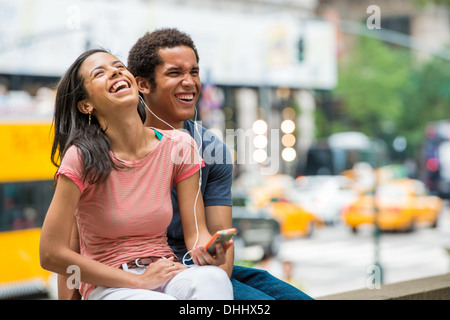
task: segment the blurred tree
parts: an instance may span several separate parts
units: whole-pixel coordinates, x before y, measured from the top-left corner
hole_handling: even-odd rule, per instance
[[[327,125],[325,117],[319,117],[322,126],[329,126],[326,134],[346,130],[355,130],[363,132],[370,136],[382,138],[390,145],[395,137],[399,135],[406,137],[408,145],[405,156],[412,157],[416,155],[423,140],[423,134],[426,124],[431,121],[450,118],[450,62],[439,58],[433,58],[424,63],[415,62],[409,50],[401,48],[397,48],[374,39],[362,37],[358,40],[357,48],[340,63],[338,87],[333,92],[339,103],[340,112]]]
[[[370,136],[381,136],[387,133],[391,133],[395,128],[395,124],[399,122],[402,117],[403,107],[402,94],[405,84],[409,81],[410,65],[411,57],[408,50],[396,49],[375,39],[360,37],[355,49],[345,60],[341,61],[339,68],[339,78],[338,85],[334,92],[336,98],[340,101],[343,115],[335,125],[331,122],[332,131],[341,130],[344,123],[348,130],[354,130],[361,131]]]
[[[450,118],[450,62],[437,58],[433,58],[425,63],[418,65],[411,70],[410,80],[405,87],[403,91],[403,106],[402,117],[398,124],[398,129],[406,137],[411,148],[417,148],[423,140],[423,133],[427,122]]]
[[[425,6],[429,4],[446,5],[444,6],[450,7],[450,0],[416,0],[417,3],[422,6]]]

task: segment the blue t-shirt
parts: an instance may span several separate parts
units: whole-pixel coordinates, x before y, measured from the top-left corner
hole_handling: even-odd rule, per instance
[[[199,147],[201,145],[201,155],[205,164],[201,171],[202,180],[201,189],[205,206],[223,205],[228,206],[232,206],[231,190],[233,166],[230,153],[225,144],[215,135],[202,126],[195,124],[192,120],[184,121],[183,129],[189,133],[194,139]],[[178,257],[180,261],[187,251],[184,241],[184,238],[177,198],[176,187],[172,191],[173,217],[172,221],[167,230],[168,242],[174,252]],[[199,134],[201,134],[201,141]]]

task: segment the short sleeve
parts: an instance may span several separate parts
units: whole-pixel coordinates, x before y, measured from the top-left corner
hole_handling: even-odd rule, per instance
[[[232,206],[232,197],[231,190],[233,171],[233,164],[228,162],[229,152],[225,144],[221,143],[223,159],[222,163],[212,162],[214,163],[209,164],[209,170],[207,180],[205,184],[205,189],[203,194],[204,204],[206,206],[222,205],[225,206]]]
[[[59,175],[62,174],[72,180],[79,188],[82,193],[85,190],[86,186],[83,182],[82,178],[82,174],[83,162],[76,146],[71,146],[66,152],[63,158],[60,166],[55,177],[59,179]]]
[[[201,169],[204,165],[203,160],[198,151],[198,148],[195,142],[190,135],[186,134],[187,133],[177,131],[177,136],[175,137],[173,142],[174,144],[171,154],[171,160],[175,166],[175,171],[174,182],[175,184],[191,176]]]

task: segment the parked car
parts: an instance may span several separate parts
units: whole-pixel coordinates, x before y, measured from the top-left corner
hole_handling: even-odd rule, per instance
[[[358,193],[352,187],[353,181],[345,176],[335,175],[318,175],[316,176],[301,176],[296,179],[296,187],[288,191],[287,196],[290,201],[302,207],[307,211],[312,213],[326,223],[331,225],[340,221],[342,207],[347,206],[358,198]]]
[[[270,214],[280,223],[281,233],[285,238],[304,237],[312,237],[315,227],[323,225],[322,220],[318,219],[314,214],[306,210],[302,207],[284,199],[279,199],[271,203]]]
[[[271,216],[266,209],[260,209],[255,207],[245,206],[233,206],[232,220],[232,224],[238,231],[234,240],[235,248],[235,254],[236,260],[252,260],[256,261],[261,260],[266,256],[277,255],[281,241],[280,228],[278,221]]]
[[[437,224],[438,218],[442,208],[442,199],[437,196],[429,195],[424,183],[415,179],[397,179],[382,184],[376,189],[375,196],[372,194],[365,194],[361,196],[352,204],[343,210],[343,215],[345,223],[350,226],[355,233],[358,227],[363,224],[374,224],[375,219],[380,230],[399,230],[410,231],[414,230],[417,224],[424,222],[429,224],[434,228]]]
[[[286,238],[311,236],[315,226],[322,225],[322,220],[318,218],[311,212],[300,205],[294,203],[289,199],[289,195],[295,187],[295,179],[289,175],[281,174],[266,177],[263,184],[253,187],[248,190],[248,197],[249,203],[259,208],[265,208],[270,215],[278,221],[280,225],[281,235]]]

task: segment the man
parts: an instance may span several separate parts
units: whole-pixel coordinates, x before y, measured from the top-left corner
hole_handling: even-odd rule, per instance
[[[233,167],[230,160],[230,155],[224,143],[214,135],[191,120],[195,114],[195,108],[201,89],[199,74],[199,56],[192,39],[186,34],[176,29],[167,28],[144,34],[131,49],[128,58],[128,68],[136,78],[138,86],[148,108],[146,125],[162,129],[186,129],[196,141],[205,163],[201,173],[201,191],[203,196],[207,226],[211,234],[219,230],[230,228],[232,224],[232,212],[231,189]],[[274,277],[265,271],[256,269],[234,266],[234,248],[227,249],[225,262],[221,266],[231,277],[235,300],[311,299],[310,297],[292,286]],[[168,231],[169,244],[181,260],[185,256],[186,250],[175,191],[172,192],[174,216]],[[223,261],[223,257],[217,258],[205,253],[200,264],[217,264]]]

